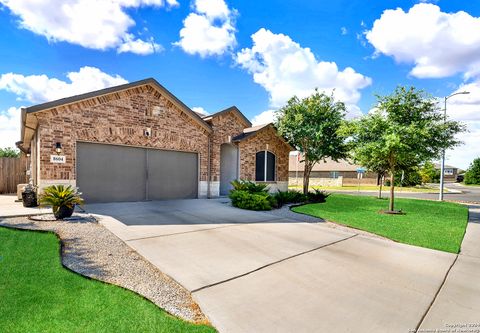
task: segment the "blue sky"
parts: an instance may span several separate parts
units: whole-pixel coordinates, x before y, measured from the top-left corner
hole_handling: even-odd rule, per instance
[[[121,83],[151,77],[155,78],[189,106],[212,113],[234,104],[250,119],[258,123],[271,120],[272,112],[294,94],[305,96],[316,87],[329,92],[335,89],[335,95],[347,104],[350,116],[358,116],[369,111],[375,103],[374,94],[388,94],[398,85],[414,85],[440,97],[465,89],[471,90],[471,95],[452,98],[449,113],[456,119],[467,122],[470,132],[461,136],[466,144],[448,153],[448,162],[465,168],[475,156],[480,156],[480,124],[480,5],[477,1],[461,2],[452,0],[426,1],[327,1],[143,0],[114,0],[103,3],[91,0],[44,1],[22,0],[0,0],[0,146],[11,146],[18,138],[18,107],[24,106]]]

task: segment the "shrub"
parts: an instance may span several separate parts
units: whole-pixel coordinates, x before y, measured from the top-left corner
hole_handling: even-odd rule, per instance
[[[306,202],[307,200],[307,196],[306,196],[302,193],[298,191],[290,190],[286,190],[288,191],[278,191],[278,192],[274,194],[274,197],[277,201],[279,207],[283,206],[284,204],[291,203],[299,203]]]
[[[395,180],[394,185],[397,186],[408,186],[406,187],[412,186],[421,185],[422,181],[422,177],[418,170],[414,169],[415,170],[405,171],[403,174],[403,181],[402,178],[402,171],[399,171],[395,173]],[[386,179],[384,183],[386,187],[387,186],[390,186],[390,179]]]
[[[465,174],[464,180],[465,184],[479,184],[480,186],[480,158],[475,158],[469,167]]]
[[[427,162],[420,168],[419,172],[421,179],[423,183],[438,183],[440,178],[440,170],[439,170],[435,168],[433,163],[429,162]]]
[[[230,192],[229,196],[234,207],[251,210],[271,210],[273,205],[276,205],[276,200],[272,196],[265,192],[250,193],[244,190],[235,190],[235,189]]]
[[[5,157],[16,158],[20,157],[20,150],[8,147],[6,148],[0,148],[0,157]]]
[[[307,196],[308,196],[308,201],[311,203],[322,203],[326,201],[326,199],[330,194],[325,191],[314,189],[314,191],[313,192],[309,192]]]
[[[235,180],[231,182],[231,183],[235,191],[236,190],[245,191],[249,193],[264,193],[268,192],[267,186],[269,185],[265,184],[261,184],[263,183],[258,184],[251,181],[245,180]]]

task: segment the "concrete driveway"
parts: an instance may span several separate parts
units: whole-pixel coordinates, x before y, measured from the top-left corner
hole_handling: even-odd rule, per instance
[[[332,228],[323,223],[300,222],[308,217],[239,210],[228,205],[227,200],[191,200],[137,203],[101,204],[86,206],[89,212],[105,215],[100,222],[147,259],[190,291],[214,326],[221,332],[405,332],[420,327],[426,316],[429,327],[444,328],[442,323],[433,316],[427,316],[457,256],[452,254],[400,244],[383,239],[360,235],[349,230]]]

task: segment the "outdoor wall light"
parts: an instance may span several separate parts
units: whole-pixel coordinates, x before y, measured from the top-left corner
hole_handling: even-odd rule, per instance
[[[55,145],[55,152],[58,154],[56,155],[60,155],[62,152],[62,147],[60,142],[56,142]]]

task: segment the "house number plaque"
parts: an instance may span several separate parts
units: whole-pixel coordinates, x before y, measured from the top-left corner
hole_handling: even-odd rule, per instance
[[[51,163],[57,163],[64,164],[66,161],[66,157],[62,155],[51,155],[50,158]]]

